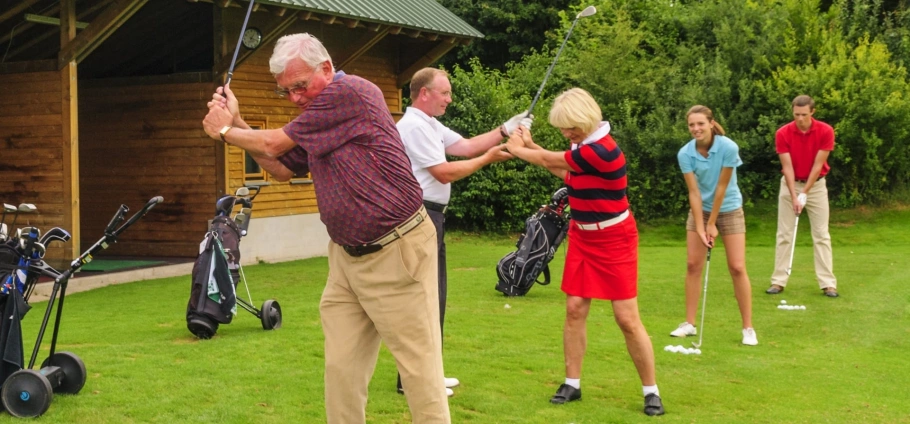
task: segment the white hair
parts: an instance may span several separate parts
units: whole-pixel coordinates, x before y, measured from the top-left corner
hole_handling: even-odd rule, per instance
[[[270,71],[274,76],[283,73],[291,59],[297,58],[301,59],[308,67],[315,68],[323,62],[327,61],[331,64],[331,58],[322,43],[315,37],[307,33],[299,33],[283,36],[277,41],[272,55],[269,61]],[[334,65],[332,65],[332,72],[334,73]]]

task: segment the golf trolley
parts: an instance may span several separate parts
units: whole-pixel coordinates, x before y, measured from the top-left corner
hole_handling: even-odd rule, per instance
[[[61,273],[43,261],[47,244],[53,241],[68,242],[71,237],[67,231],[57,227],[47,231],[43,236],[37,227],[25,227],[17,229],[15,237],[9,237],[3,230],[0,254],[0,302],[5,319],[0,327],[0,345],[4,354],[0,363],[0,401],[7,412],[16,417],[37,417],[47,411],[55,393],[77,394],[85,384],[86,372],[84,362],[72,352],[55,352],[67,285],[70,277],[85,264],[91,261],[94,254],[117,242],[117,237],[163,199],[159,196],[151,199],[144,207],[124,223],[125,215],[129,208],[122,204],[104,231],[103,237],[81,255],[72,261],[69,268]],[[31,307],[27,302],[41,276],[52,278],[54,282],[47,306],[28,365],[24,368],[21,327],[21,320]],[[55,302],[57,309],[48,357],[43,361],[39,370],[33,370]],[[35,212],[35,205],[23,204],[28,206],[24,208],[20,205],[20,211]],[[0,230],[7,229],[1,223]]]
[[[215,335],[220,324],[229,324],[235,315],[237,305],[260,319],[263,330],[270,330],[280,328],[282,323],[281,305],[275,300],[266,300],[260,309],[255,308],[241,264],[239,244],[241,238],[247,234],[252,210],[253,201],[259,192],[259,187],[240,187],[234,195],[224,195],[216,201],[216,214],[200,245],[200,250],[193,268],[191,290],[186,313],[187,327],[190,332],[200,339],[209,339]],[[236,296],[237,283],[242,281],[249,301]],[[240,205],[240,210],[231,217],[236,205]],[[250,196],[251,188],[255,192]]]

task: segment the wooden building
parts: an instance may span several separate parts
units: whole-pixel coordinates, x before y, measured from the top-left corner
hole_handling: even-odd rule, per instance
[[[318,215],[312,181],[303,177],[284,184],[271,180],[240,150],[212,140],[203,132],[201,123],[214,88],[221,84],[230,65],[249,2],[231,0],[0,0],[0,125],[0,201],[12,204],[35,203],[40,213],[20,216],[19,221],[45,228],[60,226],[73,234],[71,243],[49,250],[48,257],[73,258],[97,240],[120,203],[136,211],[150,198],[161,195],[166,200],[121,236],[111,255],[145,257],[194,257],[218,197],[244,186],[259,186],[249,235],[243,241],[244,262],[285,260],[325,254],[328,237]],[[431,65],[452,48],[483,35],[432,0],[273,0],[254,2],[248,25],[252,48],[240,47],[231,85],[248,124],[278,129],[297,115],[296,107],[273,93],[276,84],[267,64],[276,39],[288,33],[309,32],[325,43],[337,69],[369,79],[383,90],[391,113],[402,114],[401,88],[416,70]]]

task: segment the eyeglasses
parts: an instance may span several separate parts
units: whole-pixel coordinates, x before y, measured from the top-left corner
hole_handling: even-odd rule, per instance
[[[452,91],[438,91],[431,88],[426,88],[429,90],[437,93],[443,96],[443,97],[450,98],[452,97]]]
[[[282,98],[286,98],[292,93],[299,96],[304,94],[308,89],[309,81],[305,81],[296,84],[288,89],[281,88],[274,90],[278,97]]]

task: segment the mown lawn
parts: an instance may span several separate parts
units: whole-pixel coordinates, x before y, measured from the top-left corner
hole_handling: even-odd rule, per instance
[[[684,343],[667,335],[683,319],[684,229],[681,219],[641,228],[640,307],[656,351],[658,382],[668,415],[654,419],[643,415],[640,385],[607,302],[594,302],[589,320],[588,349],[582,378],[583,400],[561,407],[547,402],[563,379],[562,336],[564,297],[557,285],[537,286],[525,298],[505,298],[495,291],[495,263],[513,248],[514,237],[454,233],[449,235],[449,307],[447,311],[445,350],[446,373],[462,381],[450,403],[453,422],[512,423],[710,422],[715,423],[853,423],[910,422],[910,368],[905,357],[910,344],[909,209],[902,207],[833,211],[831,228],[840,299],[824,298],[815,282],[808,222],[800,225],[792,281],[782,296],[764,295],[773,263],[776,218],[771,207],[748,209],[748,266],[753,288],[754,321],[759,340],[757,347],[740,346],[740,322],[722,249],[716,249],[712,258],[702,356],[665,353],[663,346]],[[184,313],[190,284],[189,276],[113,286],[67,296],[58,350],[72,351],[85,361],[88,377],[81,394],[56,396],[42,423],[324,423],[322,339],[317,307],[327,270],[325,257],[301,261],[245,267],[256,306],[268,298],[278,299],[284,310],[284,327],[275,331],[262,331],[259,320],[244,311],[212,340],[198,341],[185,329]],[[370,390],[369,423],[406,423],[410,420],[405,398],[396,393],[393,357],[383,349]],[[27,360],[46,304],[38,302],[23,323]],[[784,311],[776,308],[781,299],[807,308],[803,311]],[[563,247],[551,267],[560,276]],[[19,421],[3,413],[0,422]]]

